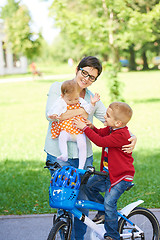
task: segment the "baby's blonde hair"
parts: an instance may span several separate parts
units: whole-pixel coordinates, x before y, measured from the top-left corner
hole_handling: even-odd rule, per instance
[[[64,82],[63,82],[61,86],[61,92],[63,95],[67,94],[71,94],[78,91],[77,87],[77,83],[73,80],[68,80]]]
[[[109,108],[111,108],[113,112],[115,120],[120,120],[125,126],[128,123],[132,116],[133,112],[131,108],[127,103],[121,102],[112,102],[109,106]]]

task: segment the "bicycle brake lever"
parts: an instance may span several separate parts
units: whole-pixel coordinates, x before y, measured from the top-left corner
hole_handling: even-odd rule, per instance
[[[55,170],[54,171],[62,167],[61,166],[58,162],[55,162],[53,163],[49,160],[46,161],[46,166],[43,168],[47,168],[51,170]]]
[[[87,170],[84,175],[83,175],[81,180],[81,184],[86,184],[89,178],[93,173],[94,175],[95,169],[95,167],[89,166],[88,165]]]
[[[95,167],[91,166],[88,166],[87,169],[88,172],[93,174],[95,171]]]

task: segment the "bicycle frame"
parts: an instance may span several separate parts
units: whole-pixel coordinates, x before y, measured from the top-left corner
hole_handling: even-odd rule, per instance
[[[104,239],[104,233],[106,232],[103,224],[98,224],[98,225],[95,223],[88,217],[79,210],[79,208],[94,210],[104,211],[104,205],[102,204],[86,200],[76,200],[79,192],[79,190],[73,187],[73,189],[72,190],[72,186],[77,186],[74,182],[70,181],[69,180],[68,184],[71,184],[71,188],[63,187],[67,184],[66,180],[68,179],[67,177],[63,178],[62,174],[60,169],[60,175],[56,175],[52,177],[51,182],[51,187],[49,191],[50,201],[50,206],[59,209],[63,209],[67,212],[69,212],[83,222],[92,229],[95,234],[93,238],[92,239],[96,240],[100,239]],[[134,231],[134,238],[139,237],[143,234],[143,231],[137,226],[127,218],[127,217],[135,207],[144,202],[142,200],[138,200],[138,201],[132,203],[123,208],[118,214],[119,219],[122,218],[126,220],[136,231]],[[133,237],[133,231],[121,234],[119,235],[122,237]],[[73,171],[78,173],[84,176],[87,171],[85,170],[77,169]],[[105,173],[95,172],[97,171],[92,172],[93,169],[89,170],[91,171],[89,176],[94,173],[94,174],[101,175]],[[73,168],[71,167],[67,167],[67,171],[69,168]],[[53,185],[54,180],[55,181],[55,185]],[[58,182],[60,178],[60,182],[58,184]],[[61,219],[61,216],[57,217]],[[63,173],[63,167],[62,169],[61,167],[62,171]],[[86,174],[86,178],[88,177]],[[78,179],[78,183],[79,185],[79,181]],[[63,216],[62,214],[62,218],[63,220]]]
[[[76,217],[80,220],[82,221],[96,233],[97,233],[99,238],[96,239],[104,239],[104,233],[106,232],[104,228],[104,225],[100,224],[98,225],[94,223],[91,219],[78,210],[78,208],[84,208],[88,209],[104,211],[104,205],[94,202],[86,200],[77,200],[76,205],[75,203],[75,208],[74,208],[68,212],[70,212]],[[137,237],[144,231],[141,231],[141,229],[129,220],[128,221],[127,216],[134,208],[143,202],[142,200],[138,200],[138,201],[132,203],[123,208],[118,214],[119,218],[123,218],[133,226],[136,228],[137,232],[133,234],[136,238]],[[122,237],[131,237],[132,235],[132,233],[125,233],[120,235]],[[127,212],[127,215],[126,214]]]

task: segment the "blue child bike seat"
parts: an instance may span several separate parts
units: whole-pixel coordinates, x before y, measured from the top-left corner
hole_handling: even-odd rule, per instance
[[[49,190],[49,203],[52,208],[56,208],[69,209],[67,210],[74,208],[74,206],[78,196],[80,184],[81,184],[81,179],[77,169],[71,166],[64,166],[54,172],[51,178]]]

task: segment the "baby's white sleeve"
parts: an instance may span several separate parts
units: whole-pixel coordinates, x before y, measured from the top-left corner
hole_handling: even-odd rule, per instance
[[[81,107],[83,107],[88,114],[91,114],[94,110],[94,106],[90,103],[89,103],[82,98],[79,98],[80,103]]]
[[[59,97],[51,107],[48,111],[47,114],[49,116],[55,114],[59,116],[63,113],[65,113],[67,110],[67,105],[65,101],[60,97]]]

